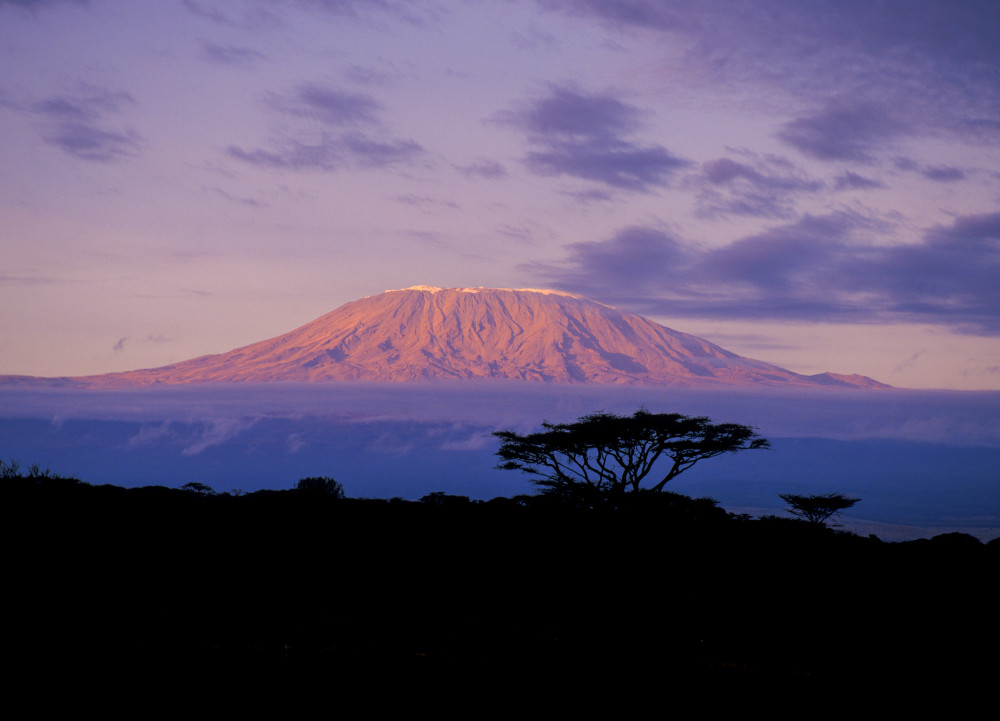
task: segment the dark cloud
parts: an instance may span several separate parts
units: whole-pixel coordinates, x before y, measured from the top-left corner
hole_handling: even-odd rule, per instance
[[[642,114],[639,109],[624,103],[611,95],[603,94],[587,94],[568,87],[552,87],[549,96],[535,101],[522,110],[507,116],[509,120],[543,141],[555,139],[566,141],[585,139],[612,139],[621,134],[634,131],[639,127]]]
[[[69,154],[84,160],[99,162],[109,162],[138,154],[142,138],[134,130],[126,128],[113,129],[108,127],[107,116],[121,113],[125,106],[136,103],[129,93],[104,90],[93,90],[84,94],[52,96],[33,103],[27,110],[41,120],[40,133],[45,141]]]
[[[535,0],[546,9],[578,16],[589,16],[609,24],[628,27],[630,32],[659,33],[665,45],[689,47],[681,61],[693,82],[724,83],[733,88],[760,88],[762,83],[797,99],[820,103],[831,97],[850,97],[862,102],[884,104],[922,130],[951,132],[965,136],[972,127],[994,142],[1000,140],[1000,108],[997,104],[996,51],[1000,37],[1000,14],[992,0],[887,0],[867,3],[820,0],[809,2],[736,3],[729,0],[703,0],[697,3],[668,3],[655,0]],[[815,156],[854,160],[870,154],[870,143],[863,138],[842,145],[832,144],[826,126],[836,118],[810,118],[785,130]],[[845,117],[845,123],[857,130],[856,121]]]
[[[840,212],[821,216],[808,216],[718,248],[702,251],[656,229],[631,227],[604,241],[568,245],[567,258],[562,264],[537,264],[526,267],[550,285],[643,312],[675,316],[853,322],[920,322],[946,325],[959,332],[992,335],[1000,333],[1000,213],[960,216],[950,225],[928,229],[917,243],[887,246],[873,243],[871,237],[883,228],[871,219]]]
[[[551,176],[567,175],[623,189],[643,191],[666,185],[676,171],[689,165],[689,161],[676,157],[660,145],[639,145],[625,137],[640,128],[644,112],[609,94],[589,94],[575,88],[552,86],[547,96],[531,102],[519,109],[498,114],[496,120],[523,130],[533,148],[524,159],[527,165],[535,174]]]
[[[345,166],[355,166],[378,168],[410,161],[424,150],[414,141],[402,140],[386,142],[373,141],[362,136],[354,135],[337,138],[328,136],[313,144],[291,141],[273,150],[258,149],[249,151],[234,145],[228,147],[227,152],[231,157],[262,167],[279,168],[295,170],[312,170],[335,171]]]
[[[893,117],[887,109],[877,104],[850,100],[829,102],[818,112],[786,122],[776,137],[807,155],[821,160],[834,161],[872,162],[875,154],[884,149],[888,143],[907,132],[906,124]]]
[[[335,89],[313,84],[300,86],[291,98],[279,98],[272,100],[278,107],[286,112],[313,118],[325,124],[337,126],[377,123],[377,115],[381,108],[380,104],[372,97],[366,94],[343,92]]]
[[[698,200],[698,213],[701,217],[716,218],[733,214],[760,217],[786,218],[794,215],[792,200],[797,194],[817,192],[824,187],[823,182],[807,177],[781,158],[750,158],[751,164],[737,162],[727,157],[703,163],[701,174],[692,179],[693,184],[701,188]]]
[[[231,45],[226,45],[203,41],[201,49],[201,53],[204,58],[212,62],[224,65],[241,66],[251,66],[266,58],[263,54],[247,47]]]
[[[666,186],[674,171],[688,165],[688,161],[678,158],[662,147],[639,147],[627,142],[602,144],[569,142],[550,144],[546,150],[530,152],[526,159],[528,167],[539,175],[568,175],[624,189],[644,191],[656,186]]]
[[[549,10],[558,10],[576,15],[593,15],[607,21],[644,28],[671,29],[684,22],[673,9],[668,8],[666,3],[644,0],[538,0],[539,4]]]
[[[104,129],[88,124],[66,122],[58,124],[52,128],[43,131],[42,136],[46,141],[67,153],[84,160],[100,162],[110,162],[137,154],[140,142],[139,136],[130,130],[122,132]]]
[[[31,10],[52,5],[63,4],[88,5],[90,0],[0,0],[0,8],[7,6],[13,6]]]
[[[310,144],[293,141],[286,142],[281,147],[274,150],[255,149],[247,150],[235,145],[228,146],[227,151],[229,156],[260,167],[299,170],[316,170],[333,171],[339,168],[342,155],[339,141],[324,136],[318,143]]]
[[[531,271],[544,277],[554,287],[565,289],[572,285],[582,294],[597,298],[607,297],[610,289],[627,289],[626,294],[641,293],[656,294],[661,288],[670,287],[672,279],[681,274],[677,272],[692,265],[692,251],[662,230],[635,226],[624,229],[606,241],[573,243],[567,246],[569,261],[558,267],[541,264],[526,267]]]
[[[902,171],[916,173],[930,180],[943,183],[960,181],[967,177],[965,172],[958,168],[944,165],[930,166],[925,166],[908,157],[895,157],[892,162],[895,168]]]
[[[872,189],[885,187],[882,183],[860,175],[851,171],[846,171],[836,178],[834,185],[835,190]]]
[[[324,128],[318,134],[310,127],[301,127],[292,135],[273,142],[271,147],[248,150],[234,144],[226,148],[229,156],[260,167],[308,170],[336,171],[346,166],[377,168],[410,161],[424,152],[423,148],[413,140],[385,138],[379,118],[381,106],[372,96],[347,92],[314,84],[301,85],[290,95],[268,97],[268,105],[283,115],[303,118],[320,123]]]
[[[965,179],[966,175],[965,172],[958,168],[947,166],[935,166],[925,168],[921,171],[925,178],[938,182],[952,182]]]

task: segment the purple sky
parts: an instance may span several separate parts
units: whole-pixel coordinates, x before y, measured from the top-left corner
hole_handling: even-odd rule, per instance
[[[395,2],[391,0],[184,0],[138,3],[121,0],[0,0],[0,374],[65,375],[149,367],[236,347],[290,330],[350,300],[410,285],[552,287],[577,292],[798,372],[859,372],[898,386],[1000,390],[1000,17],[994,0],[861,2],[585,0]]]

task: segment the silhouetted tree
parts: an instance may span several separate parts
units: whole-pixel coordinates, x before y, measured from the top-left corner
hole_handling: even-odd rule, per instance
[[[701,460],[743,450],[769,448],[769,443],[748,426],[736,424],[714,424],[706,417],[691,417],[678,414],[655,414],[641,409],[631,416],[597,413],[585,416],[572,423],[560,424],[542,423],[543,432],[523,435],[508,430],[493,433],[502,443],[496,454],[504,461],[496,467],[508,470],[520,470],[538,477],[534,482],[543,488],[545,493],[563,497],[572,502],[588,506],[625,494],[642,491],[662,492],[668,482]],[[656,480],[647,490],[641,485],[648,476]]]
[[[788,512],[815,524],[825,524],[827,520],[838,515],[842,511],[853,506],[862,499],[846,497],[841,493],[830,493],[819,495],[779,494],[780,498],[789,505]]]
[[[190,482],[181,486],[179,490],[209,496],[216,495],[214,489],[206,484],[198,482]]]
[[[301,491],[342,499],[346,496],[342,485],[331,477],[309,477],[300,479],[296,484],[295,489]]]

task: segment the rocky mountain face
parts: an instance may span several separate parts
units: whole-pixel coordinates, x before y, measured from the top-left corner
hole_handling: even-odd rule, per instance
[[[468,288],[446,289],[419,286],[386,292],[347,304],[289,333],[221,354],[201,357],[158,368],[68,379],[75,384],[97,387],[223,382],[308,382],[353,381],[405,382],[444,379],[512,379],[570,384],[591,383],[706,387],[732,385],[829,386],[870,388],[888,387],[863,376],[826,373],[807,377],[767,363],[742,357],[698,337],[670,329],[638,316],[574,295],[549,290]]]

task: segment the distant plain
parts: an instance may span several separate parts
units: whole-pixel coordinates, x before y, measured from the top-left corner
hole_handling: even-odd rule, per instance
[[[536,383],[472,381],[417,384],[297,383],[197,385],[114,390],[0,387],[0,457],[43,467],[94,484],[179,486],[189,482],[206,483],[220,493],[290,487],[302,476],[334,476],[352,497],[416,498],[437,491],[485,499],[534,491],[527,475],[494,469],[497,444],[490,432],[507,428],[528,432],[545,420],[563,422],[597,410],[628,414],[640,407],[753,425],[772,442],[773,450],[748,452],[705,461],[671,483],[669,491],[717,498],[726,509],[753,514],[783,513],[777,494],[843,492],[863,499],[844,519],[844,528],[894,541],[959,530],[986,540],[1000,536],[1000,392],[917,391],[687,390],[617,386],[565,386]]]

